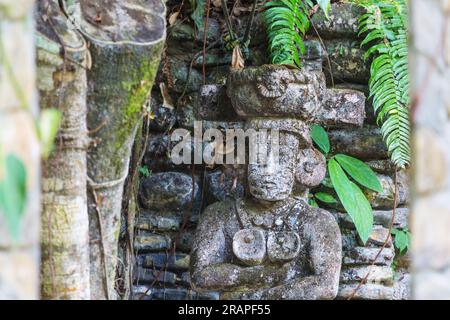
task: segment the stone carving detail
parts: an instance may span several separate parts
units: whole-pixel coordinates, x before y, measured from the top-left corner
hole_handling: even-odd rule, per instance
[[[264,66],[230,73],[228,80],[227,92],[237,113],[246,119],[246,129],[279,129],[279,162],[274,170],[267,170],[270,164],[249,164],[247,172],[248,187],[251,196],[240,199],[217,202],[207,207],[200,220],[193,246],[191,263],[192,281],[196,288],[222,291],[221,299],[332,299],[337,296],[342,255],[342,242],[339,227],[334,217],[327,211],[309,206],[305,200],[310,187],[318,186],[325,176],[325,158],[312,145],[308,127],[303,119],[321,119],[321,112],[329,112],[324,108],[326,93],[323,74],[317,72],[293,70],[282,66]],[[268,159],[275,151],[268,143]],[[364,112],[364,103],[357,103],[358,110]],[[267,115],[280,118],[260,118]]]

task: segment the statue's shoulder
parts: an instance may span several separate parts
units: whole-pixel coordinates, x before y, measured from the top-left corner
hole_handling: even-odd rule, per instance
[[[306,203],[301,204],[303,207],[302,214],[300,214],[299,219],[300,225],[308,225],[314,229],[318,229],[327,231],[331,233],[340,232],[339,226],[337,222],[335,217],[328,211],[320,208],[313,207]]]
[[[222,223],[226,220],[229,220],[230,218],[235,216],[236,209],[235,208],[235,201],[230,199],[220,201],[213,203],[206,207],[200,218],[201,221],[218,222]]]

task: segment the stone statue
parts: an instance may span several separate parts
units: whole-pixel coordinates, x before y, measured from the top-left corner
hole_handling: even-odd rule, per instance
[[[284,127],[280,132],[279,169],[269,175],[259,164],[248,165],[248,181],[251,198],[217,202],[209,206],[203,214],[198,227],[192,255],[192,282],[197,288],[212,289],[222,291],[221,299],[333,299],[337,293],[341,261],[341,241],[340,230],[332,215],[326,211],[311,207],[305,201],[304,192],[309,187],[320,183],[325,174],[325,158],[309,145],[298,132],[298,126],[301,122],[291,121],[292,129]],[[266,121],[249,122],[249,126],[258,127],[265,124],[276,127],[284,120],[264,122]]]
[[[340,230],[334,217],[325,210],[308,206],[307,199],[309,188],[319,185],[325,176],[326,168],[325,157],[313,147],[307,121],[333,125],[362,125],[364,117],[364,94],[351,90],[327,90],[322,72],[315,71],[303,71],[282,66],[267,65],[235,71],[228,76],[227,93],[237,113],[246,120],[246,128],[279,130],[278,162],[274,170],[267,170],[268,163],[248,163],[247,174],[248,189],[251,196],[241,199],[217,202],[207,207],[201,216],[193,246],[191,265],[191,280],[197,290],[205,289],[221,291],[221,299],[333,299],[337,295],[341,264],[342,247]],[[269,157],[275,150],[269,143],[267,147]]]

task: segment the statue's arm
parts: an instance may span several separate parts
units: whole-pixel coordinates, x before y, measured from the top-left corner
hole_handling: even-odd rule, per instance
[[[313,219],[313,223],[309,224],[308,241],[310,249],[309,254],[310,264],[313,272],[310,276],[292,279],[284,284],[269,289],[257,290],[243,294],[239,297],[233,298],[250,299],[283,299],[304,300],[327,299],[335,299],[338,289],[342,255],[342,246],[340,230],[334,218],[328,213],[321,211],[319,219]]]
[[[206,208],[198,224],[195,238],[191,254],[191,280],[194,287],[198,288],[219,290],[234,287],[238,285],[237,278],[240,268],[227,262],[228,255],[226,239],[224,230],[227,219],[226,218],[228,211],[226,206],[222,203],[215,203]]]

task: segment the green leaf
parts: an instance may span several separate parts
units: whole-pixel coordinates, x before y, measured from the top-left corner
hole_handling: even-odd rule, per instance
[[[316,201],[312,198],[308,200],[309,205],[316,208],[319,208],[319,206]]]
[[[312,139],[321,150],[323,153],[327,154],[330,150],[330,144],[328,136],[324,128],[319,125],[312,125],[311,128],[311,135]]]
[[[331,0],[317,0],[317,2],[320,8],[321,8],[325,15],[328,20],[329,18],[329,11],[331,6],[330,1]]]
[[[145,177],[149,177],[151,175],[151,171],[149,169],[146,165],[139,167],[139,172]]]
[[[333,186],[342,204],[347,212],[350,216],[362,241],[366,243],[372,230],[373,224],[373,213],[370,204],[359,187],[351,181],[349,179],[337,161],[333,158],[328,161],[328,169]]]
[[[319,192],[314,195],[315,197],[316,198],[322,202],[326,203],[331,204],[337,203],[337,200],[330,194],[322,192]]]
[[[408,248],[410,244],[410,235],[409,231],[405,230],[393,229],[392,230],[391,234],[395,236],[394,246],[401,252],[403,252],[408,249]]]
[[[192,12],[190,17],[194,22],[198,30],[203,30],[204,26],[204,20],[205,4],[205,0],[191,0],[191,6],[194,8]]]
[[[20,222],[22,216],[26,205],[26,169],[22,161],[13,154],[9,154],[4,161],[4,176],[2,181],[0,181],[0,208],[3,212],[10,229],[13,238],[18,239]]]
[[[58,131],[59,126],[61,118],[61,114],[58,110],[54,109],[46,109],[41,112],[39,121],[38,125],[39,131],[39,135],[42,146],[42,154],[44,159],[48,158],[53,149],[54,145],[54,140]]]
[[[334,156],[334,157],[348,174],[357,182],[365,187],[380,193],[384,192],[383,191],[381,184],[377,176],[369,166],[363,162],[357,159],[347,155],[342,154],[338,154]]]
[[[330,178],[328,177],[330,176],[326,176],[321,183],[324,186],[328,188],[333,188],[333,186]]]

